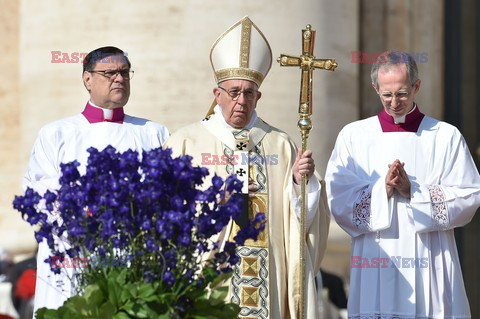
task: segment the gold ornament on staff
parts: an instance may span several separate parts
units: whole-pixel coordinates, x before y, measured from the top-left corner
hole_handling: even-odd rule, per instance
[[[302,31],[302,55],[298,57],[282,54],[277,60],[281,66],[298,66],[302,69],[300,98],[299,105],[299,114],[300,118],[297,124],[301,133],[302,141],[302,149],[304,152],[307,148],[307,141],[312,125],[311,117],[312,111],[312,95],[313,69],[322,69],[334,71],[337,66],[338,66],[334,59],[316,59],[313,55],[315,31],[311,29],[311,25],[307,25]],[[304,173],[301,180],[301,207],[300,230],[300,265],[299,269],[300,295],[300,303],[298,307],[298,318],[302,319],[305,318],[305,270],[306,216],[306,189],[307,179]]]

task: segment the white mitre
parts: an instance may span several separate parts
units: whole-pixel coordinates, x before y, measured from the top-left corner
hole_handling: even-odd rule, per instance
[[[223,81],[231,79],[243,79],[253,81],[260,86],[270,69],[272,64],[272,52],[269,44],[265,37],[257,26],[246,16],[232,26],[219,37],[211,48],[210,57],[211,63],[214,71],[217,84]]]

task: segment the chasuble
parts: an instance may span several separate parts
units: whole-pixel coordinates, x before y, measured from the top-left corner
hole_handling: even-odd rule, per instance
[[[211,178],[215,173],[224,179],[235,172],[240,179],[242,174],[248,170],[247,175],[258,188],[254,199],[249,201],[249,219],[259,212],[264,212],[266,216],[266,227],[256,241],[249,240],[236,251],[241,260],[234,268],[230,284],[230,300],[242,306],[239,318],[264,318],[281,319],[296,318],[298,299],[298,281],[296,277],[299,264],[299,221],[297,216],[300,210],[299,198],[293,185],[292,168],[295,161],[297,151],[293,142],[285,133],[269,125],[254,114],[249,126],[240,130],[233,129],[224,122],[219,105],[213,114],[202,121],[190,125],[174,133],[166,142],[166,147],[172,147],[175,155],[190,154],[195,165],[201,165],[209,169]],[[308,318],[318,318],[318,308],[315,281],[325,249],[329,226],[329,217],[324,182],[317,174],[309,180],[309,190],[307,202],[308,214],[307,222],[309,226],[305,243],[307,247],[306,266],[306,301]],[[220,244],[233,237],[240,227],[236,222],[232,222],[222,231],[217,240]],[[234,157],[235,161],[221,160],[224,155],[223,159]]]

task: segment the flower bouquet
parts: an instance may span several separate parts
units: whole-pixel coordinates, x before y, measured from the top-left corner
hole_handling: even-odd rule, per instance
[[[77,267],[73,278],[77,293],[56,310],[42,308],[37,311],[38,318],[236,318],[240,309],[237,305],[226,302],[227,288],[219,285],[231,275],[231,266],[239,261],[234,248],[249,238],[255,239],[264,226],[264,214],[239,231],[233,242],[228,242],[220,247],[212,238],[219,234],[229,222],[240,214],[243,199],[237,194],[241,189],[241,182],[233,175],[224,180],[216,175],[212,177],[208,187],[201,185],[208,174],[207,168],[192,166],[190,155],[172,158],[170,149],[155,149],[139,154],[132,150],[121,153],[109,146],[102,151],[90,147],[88,162],[83,169],[77,161],[61,164],[60,188],[55,192],[48,191],[41,195],[29,188],[24,195],[15,197],[13,205],[29,223],[36,226],[35,237],[39,243],[45,239],[53,253],[47,261],[55,272],[70,259],[80,261],[81,267]],[[67,242],[60,250],[59,239]]]

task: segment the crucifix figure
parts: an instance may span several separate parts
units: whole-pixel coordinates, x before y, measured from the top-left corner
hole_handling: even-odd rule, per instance
[[[338,66],[334,59],[316,59],[313,55],[315,31],[311,29],[311,25],[307,25],[302,31],[302,53],[299,57],[281,54],[277,61],[282,66],[298,66],[302,69],[300,98],[299,105],[299,117],[298,125],[302,138],[302,149],[307,150],[307,141],[309,133],[312,127],[311,117],[312,111],[312,93],[313,69],[322,69],[334,71],[337,66]],[[306,224],[306,184],[307,180],[304,174],[301,181],[301,207],[300,230],[300,248],[299,284],[299,293],[298,318],[302,319],[305,318],[305,250]]]

